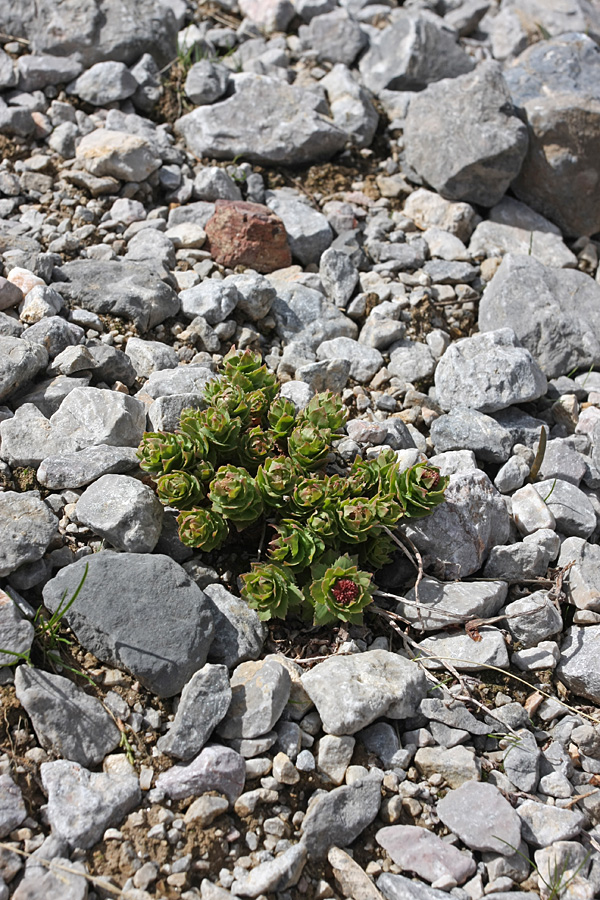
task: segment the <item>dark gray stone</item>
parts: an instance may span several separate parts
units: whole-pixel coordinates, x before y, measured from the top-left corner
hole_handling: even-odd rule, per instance
[[[48,364],[48,354],[45,348],[38,344],[29,342],[20,338],[3,335],[0,335],[0,402],[5,400],[24,387],[33,379],[36,374]]]
[[[456,407],[449,414],[438,417],[431,425],[431,437],[436,453],[468,449],[473,451],[477,457],[487,462],[502,463],[508,460],[514,442],[509,431],[493,418],[469,407]]]
[[[580,626],[574,626],[566,629],[564,639],[561,645],[561,656],[556,671],[558,678],[577,696],[584,697],[595,703],[600,703],[600,673],[597,662],[600,651],[600,625]]]
[[[181,799],[191,796],[198,796],[210,791],[217,791],[225,795],[233,805],[243,791],[245,780],[245,762],[242,756],[230,748],[215,744],[209,744],[190,762],[179,764],[160,774],[157,780],[157,788],[162,789],[171,799]]]
[[[52,490],[72,489],[86,486],[105,474],[120,474],[128,472],[137,467],[138,463],[136,451],[133,447],[114,447],[106,445],[99,445],[79,451],[43,458],[36,474],[39,483]]]
[[[568,536],[587,538],[595,531],[597,523],[596,514],[592,505],[586,494],[573,484],[557,478],[534,483],[534,488],[545,502],[555,519],[557,530]]]
[[[232,699],[227,715],[218,728],[218,732],[224,739],[239,738],[256,738],[269,732],[278,721],[289,699],[291,687],[291,678],[286,668],[273,660],[268,659],[257,662],[246,662],[239,665],[231,676]]]
[[[335,64],[340,63],[351,66],[359,53],[367,42],[367,37],[356,20],[351,17],[345,9],[336,9],[330,12],[312,18],[308,25],[300,27],[298,35],[302,43],[303,49],[315,53],[319,60]]]
[[[215,627],[214,636],[209,652],[209,661],[216,663],[222,663],[231,670],[243,662],[257,659],[260,655],[267,632],[266,626],[260,620],[256,612],[250,608],[246,602],[230,592],[220,583],[206,586],[205,593],[212,602],[211,610]]]
[[[491,784],[471,781],[462,785],[457,789],[449,792],[437,803],[437,812],[442,822],[464,842],[470,849],[482,851],[493,851],[503,856],[511,855],[520,844],[521,838],[521,822],[517,813],[496,787]]]
[[[379,780],[373,777],[368,777],[349,786],[341,786],[319,797],[309,809],[302,823],[303,841],[312,860],[323,859],[332,846],[348,846],[375,820],[381,804],[381,788]]]
[[[193,675],[182,691],[175,718],[167,733],[159,739],[157,746],[161,752],[182,759],[189,759],[199,753],[217,725],[227,713],[232,696],[227,667],[207,664]]]
[[[117,549],[125,552],[142,553],[150,553],[154,550],[162,529],[163,507],[153,489],[139,480],[126,475],[107,474],[102,476],[85,490],[77,503],[76,512],[78,521]]]

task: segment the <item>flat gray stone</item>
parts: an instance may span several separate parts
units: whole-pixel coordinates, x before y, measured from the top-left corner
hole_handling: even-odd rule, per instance
[[[29,342],[20,338],[0,334],[0,402],[4,401],[29,383],[39,371],[45,368],[48,363],[48,354],[45,348],[38,344]]]
[[[477,641],[465,633],[452,634],[445,632],[439,632],[419,642],[419,646],[425,667],[435,670],[444,669],[446,659],[459,671],[478,671],[490,665],[500,668],[508,668],[509,660],[506,643],[500,630],[491,626],[486,626],[479,629],[481,640]]]
[[[74,435],[66,431],[62,427],[53,425],[39,410],[35,405],[28,403],[17,408],[13,417],[0,422],[0,458],[13,467],[38,467],[44,457],[49,454],[61,456],[70,454],[78,448],[78,443]]]
[[[574,563],[566,573],[563,588],[569,602],[573,604],[580,609],[600,612],[600,547],[596,544],[591,544],[579,537],[570,537],[562,543],[557,566],[563,567]]]
[[[228,713],[217,729],[222,738],[256,738],[270,731],[279,719],[289,699],[291,684],[290,676],[286,668],[272,660],[241,663],[235,670],[231,678],[232,698]]]
[[[483,570],[484,577],[501,579],[511,584],[545,575],[548,563],[548,558],[542,547],[534,543],[517,542],[513,544],[493,547],[490,552]]]
[[[271,314],[275,320],[278,336],[287,342],[298,341],[315,350],[325,341],[341,337],[357,338],[358,328],[355,322],[346,316],[332,303],[326,300],[322,293],[300,284],[292,284],[288,286],[278,286],[277,296],[271,308]]]
[[[474,860],[423,827],[403,825],[395,825],[378,830],[376,834],[377,842],[400,868],[414,873],[430,883],[447,876],[451,878],[458,884],[462,884],[475,873],[476,866]]]
[[[58,410],[50,418],[50,424],[73,437],[78,449],[105,444],[118,447],[123,446],[138,447],[145,429],[145,406],[133,397],[119,392],[87,387],[74,389],[66,396]]]
[[[180,566],[166,556],[102,551],[62,569],[44,588],[44,603],[52,612],[56,610],[65,591],[68,598],[72,596],[88,567],[87,577],[76,600],[69,610],[66,619],[82,645],[104,662],[129,670],[149,690],[161,697],[172,696],[180,692],[192,675],[205,664],[213,632],[212,616],[208,600]]]
[[[192,320],[197,316],[204,318],[209,324],[214,325],[224,321],[232,313],[240,299],[240,295],[235,285],[214,279],[208,279],[193,287],[181,291],[179,298],[183,315],[188,319]]]
[[[503,758],[504,773],[519,790],[531,793],[536,791],[540,775],[541,752],[532,733],[526,729],[520,729],[515,736],[508,736],[507,741],[508,745],[504,751]]]
[[[198,754],[211,735],[213,730],[226,714],[232,697],[227,668],[225,666],[208,664],[195,673],[183,689],[174,720],[167,733],[159,739],[157,746],[161,752],[182,759],[188,759]]]
[[[242,793],[245,781],[245,762],[242,756],[230,748],[215,744],[209,744],[190,762],[178,764],[160,774],[157,780],[157,788],[164,791],[167,796],[176,800],[191,796],[198,796],[210,791],[217,791],[225,795],[232,805]]]
[[[428,719],[442,723],[454,729],[460,729],[476,735],[489,734],[489,726],[475,718],[473,714],[468,711],[464,704],[457,701],[442,700],[435,698],[426,698],[421,702],[420,710]]]
[[[24,803],[21,790],[8,774],[0,774],[0,839],[4,838],[20,825],[27,816],[27,810]]]
[[[326,217],[312,206],[304,196],[294,189],[282,188],[266,192],[266,205],[280,217],[284,224],[292,254],[303,266],[312,263],[318,264],[322,254],[331,245],[334,235]]]
[[[310,91],[289,85],[281,80],[249,73],[233,75],[235,90],[231,97],[208,106],[202,106],[175,121],[175,131],[183,137],[191,152],[200,157],[206,156],[217,159],[231,159],[241,155],[252,163],[268,164],[300,165],[329,158],[342,149],[347,138],[347,134],[323,114],[319,97]],[[262,123],[260,131],[255,128],[255,118]],[[248,118],[248,109],[253,109],[253,117]]]
[[[367,42],[367,37],[355,19],[350,16],[345,9],[336,9],[329,12],[313,17],[308,25],[301,25],[298,33],[303,49],[316,54],[318,60],[333,63],[344,63],[350,67]]]
[[[302,685],[317,708],[326,733],[338,735],[353,734],[383,716],[393,719],[405,718],[414,715],[426,691],[425,675],[416,664],[397,654],[382,650],[373,650],[353,655],[335,657],[324,661],[302,676]]]
[[[485,291],[479,305],[479,328],[482,333],[506,327],[512,328],[522,345],[530,351],[548,378],[556,378],[576,368],[586,369],[600,363],[600,284],[584,273],[573,269],[558,269],[545,266],[532,256],[507,254]]]
[[[249,897],[254,898],[270,892],[282,892],[297,884],[300,879],[303,869],[308,857],[307,849],[304,843],[299,843],[290,847],[274,859],[260,863],[251,869],[243,880],[233,882],[232,887],[233,896]]]
[[[590,500],[577,486],[561,479],[554,478],[534,483],[534,488],[545,502],[555,519],[557,530],[568,536],[587,538],[595,531],[597,524],[596,514]]]
[[[341,337],[323,342],[317,349],[317,356],[318,360],[339,359],[348,360],[350,364],[349,376],[360,384],[368,384],[374,376],[384,364],[383,355],[376,349],[365,345],[346,337]]]
[[[414,758],[414,765],[425,780],[435,774],[441,775],[449,786],[454,789],[467,782],[478,782],[481,778],[481,764],[473,751],[461,746],[420,747],[417,751]],[[448,732],[454,730],[438,724],[438,733],[440,729]],[[432,724],[432,733],[436,730]]]
[[[435,509],[431,516],[418,520],[412,520],[411,524],[405,526],[410,537],[422,554],[425,567],[435,576],[445,580],[467,577],[478,570],[493,547],[508,540],[510,525],[509,517],[504,501],[483,472],[477,471],[450,476],[450,482],[446,490],[445,502]]]
[[[140,393],[145,394],[154,399],[167,396],[187,394],[198,394],[202,395],[207,382],[215,377],[215,372],[205,366],[191,364],[171,369],[153,371],[149,378],[144,384]]]
[[[379,780],[373,777],[367,777],[361,781],[339,787],[319,797],[309,809],[302,823],[303,841],[312,860],[323,859],[332,846],[348,846],[375,820],[381,804],[381,788]]]
[[[558,841],[572,840],[580,834],[586,822],[586,816],[582,811],[574,809],[565,809],[554,806],[550,806],[531,800],[525,800],[516,810],[522,822],[522,833],[524,841],[537,847],[547,847]]]
[[[120,743],[121,733],[98,699],[89,695],[67,678],[27,666],[20,666],[15,673],[15,687],[17,698],[31,719],[37,737],[42,747],[83,766],[96,766]]]
[[[465,449],[472,450],[478,458],[486,462],[501,463],[508,461],[514,441],[509,430],[493,418],[479,411],[465,406],[461,406],[438,418],[432,423],[430,432],[436,453]]]
[[[521,820],[518,814],[495,786],[482,782],[467,782],[457,789],[450,791],[437,804],[437,813],[443,823],[462,840],[465,845],[471,849],[481,851],[493,851],[503,856],[510,856],[521,843]]]
[[[18,396],[10,402],[14,409],[28,403],[35,405],[43,415],[49,418],[56,411],[68,393],[75,388],[88,386],[92,373],[85,373],[80,376],[58,376],[51,379],[47,379],[37,383],[24,393],[19,392]]]
[[[19,493],[11,491],[0,492],[0,577],[6,577],[23,565],[40,560],[57,533],[58,520],[52,511],[40,498],[38,492],[30,491]]]
[[[451,410],[458,406],[473,408],[485,413],[493,412],[516,404],[529,402],[543,396],[547,389],[547,379],[527,349],[523,348],[510,328],[504,328],[460,340],[450,345],[438,363],[435,374],[436,400],[445,410]]]
[[[115,61],[98,62],[85,71],[68,86],[68,93],[74,94],[80,99],[95,106],[106,106],[107,104],[124,100],[132,96],[138,88],[138,83],[127,67],[122,63]]]
[[[179,356],[174,348],[160,341],[150,341],[132,337],[127,341],[126,354],[131,361],[134,371],[134,376],[141,378],[148,378],[153,371],[177,367],[179,363]]]
[[[506,599],[507,585],[502,581],[441,582],[431,576],[425,575],[418,585],[418,601],[421,605],[418,610],[414,605],[400,601],[396,610],[402,616],[410,621],[417,630],[434,631],[463,622],[470,617],[487,618],[496,614]],[[417,596],[413,588],[406,595],[407,601],[417,602]]]
[[[108,474],[102,476],[84,491],[77,503],[76,512],[77,520],[120,551],[136,553],[151,553],[157,543],[161,532],[163,519],[163,507],[152,488],[136,479],[126,475]]]
[[[120,474],[130,471],[138,466],[139,461],[134,447],[114,447],[107,445],[98,445],[86,449],[60,455],[47,456],[41,462],[36,474],[39,483],[52,490],[70,489],[84,487],[107,474]]]
[[[401,339],[391,346],[390,361],[387,367],[390,374],[406,382],[414,383],[431,377],[435,370],[436,362],[427,344],[406,339]]]
[[[449,895],[446,892],[429,887],[421,882],[410,879],[404,876],[385,873],[379,877],[376,883],[380,891],[387,900],[442,900]]]
[[[540,590],[509,603],[505,609],[505,613],[512,618],[507,619],[507,626],[514,639],[522,644],[524,648],[534,647],[541,641],[553,636],[562,631],[563,625],[562,617],[558,608],[548,595],[547,591]]]
[[[201,59],[190,67],[185,82],[184,89],[187,96],[196,106],[211,104],[222,97],[228,87],[230,72],[225,66],[208,59]]]
[[[340,63],[331,69],[319,82],[326,90],[333,120],[349,137],[358,148],[369,147],[377,129],[379,118],[370,93],[356,80],[348,67]]]
[[[600,702],[600,674],[598,670],[597,661],[600,650],[600,625],[580,626],[574,625],[565,630],[564,638],[561,645],[561,656],[557,668],[557,675],[564,684],[577,696],[584,697],[595,703]]]
[[[42,897],[46,900],[54,900],[58,898],[62,900],[86,900],[88,892],[88,883],[85,877],[87,871],[84,862],[72,862],[68,857],[54,856],[49,868],[40,865],[36,872],[31,872],[20,882],[13,895],[14,900],[35,900]]]
[[[211,610],[215,627],[213,640],[209,652],[209,661],[222,664],[232,669],[244,662],[257,659],[260,655],[267,633],[266,625],[260,621],[256,612],[249,607],[247,603],[230,592],[222,584],[210,584],[205,589],[205,593],[212,602]]]
[[[119,825],[123,818],[142,800],[138,777],[133,774],[107,774],[103,772],[93,773],[74,762],[59,760],[41,764],[40,771],[43,785],[48,797],[47,814],[53,833],[64,840],[72,848],[88,849],[100,840],[108,827]]]

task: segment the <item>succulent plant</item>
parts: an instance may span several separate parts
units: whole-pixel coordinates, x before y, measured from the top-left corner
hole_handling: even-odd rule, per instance
[[[206,459],[214,464],[216,458],[215,453],[209,443],[206,431],[204,425],[204,418],[203,414],[200,410],[193,408],[186,408],[181,412],[179,432],[194,442],[197,448],[197,457],[201,459]]]
[[[318,509],[308,517],[307,524],[307,528],[320,537],[326,545],[331,546],[339,537],[339,528],[337,518],[332,508]]]
[[[250,421],[254,424],[259,424],[265,420],[267,415],[267,411],[269,407],[269,398],[267,393],[261,389],[257,389],[246,394],[246,399],[249,409]]]
[[[263,501],[255,481],[244,468],[226,464],[218,469],[213,480],[210,485],[209,498],[215,511],[233,522],[239,532],[259,518],[263,511]]]
[[[372,528],[379,524],[375,503],[364,497],[360,497],[343,501],[336,509],[341,539],[352,544],[366,541]]]
[[[146,471],[158,474],[166,474],[175,470],[182,470],[192,467],[203,449],[199,442],[196,442],[186,435],[164,432],[145,432],[137,452],[141,468]]]
[[[336,432],[347,421],[347,411],[344,406],[341,397],[334,394],[330,391],[317,393],[303,410],[300,417],[304,422],[312,424],[321,429],[329,429]]]
[[[324,463],[329,453],[332,432],[328,429],[321,429],[317,426],[308,423],[295,428],[288,439],[288,452],[293,461],[302,469],[310,471],[320,468]]]
[[[356,558],[344,555],[338,557],[330,551],[322,561],[313,566],[311,572],[313,579],[312,583],[305,593],[306,598],[313,605],[315,625],[322,625],[337,619],[355,624],[362,624],[363,609],[372,601],[371,573],[359,570],[356,564]]]
[[[433,509],[444,501],[446,488],[449,481],[449,476],[441,476],[438,469],[425,463],[419,463],[400,473],[397,470],[390,475],[390,485],[392,496],[399,500],[404,506],[406,516],[413,518],[422,517],[431,513]]]
[[[291,493],[301,474],[290,458],[282,456],[267,458],[257,471],[256,482],[266,506],[277,508],[282,506],[287,502],[287,498]]]
[[[303,600],[303,595],[296,585],[292,571],[276,564],[270,563],[252,563],[251,571],[241,576],[242,584],[241,595],[252,609],[256,610],[260,619],[265,621],[275,617],[284,619],[287,615],[289,610],[299,606]]]
[[[200,481],[194,474],[183,471],[174,471],[157,478],[157,494],[160,501],[164,504],[182,510],[187,510],[199,506],[203,500],[205,495]]]
[[[323,479],[304,477],[300,477],[297,482],[293,490],[290,501],[290,511],[296,515],[303,516],[309,515],[315,510],[323,506],[328,496],[327,481]]]
[[[275,441],[280,441],[285,438],[290,434],[294,427],[296,415],[294,403],[287,398],[279,396],[271,403],[268,414],[268,422],[272,432]]]
[[[226,519],[220,514],[214,510],[201,508],[180,513],[177,519],[180,539],[185,545],[209,552],[222,546],[230,533]]]
[[[252,472],[256,472],[258,466],[266,460],[273,446],[273,438],[271,434],[262,430],[261,426],[255,426],[241,435],[237,453],[238,461]]]
[[[241,420],[237,418],[232,418],[227,410],[219,407],[210,407],[200,413],[198,417],[210,445],[218,454],[229,455],[234,453],[238,445],[241,428]]]
[[[269,543],[269,556],[272,561],[290,568],[294,571],[301,571],[311,565],[315,557],[321,554],[325,548],[323,540],[304,526],[293,520],[283,520],[275,527],[276,537]]]
[[[238,351],[233,347],[225,356],[223,362],[223,373],[228,382],[241,387],[244,391],[249,392],[259,389],[264,391],[268,402],[274,398],[279,388],[276,376],[267,370],[266,365],[262,364],[260,355],[250,350]]]
[[[225,409],[232,418],[240,418],[243,424],[247,423],[250,417],[250,409],[247,398],[247,394],[241,387],[228,383],[221,379],[209,381],[204,389],[204,398],[209,406]]]
[[[387,565],[393,561],[395,554],[397,550],[397,546],[389,536],[378,529],[374,529],[365,542],[361,543],[357,546],[358,556],[361,565],[377,570]]]

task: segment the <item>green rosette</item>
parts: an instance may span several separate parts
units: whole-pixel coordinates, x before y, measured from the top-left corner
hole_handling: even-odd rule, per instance
[[[445,500],[445,493],[449,480],[449,476],[441,476],[438,469],[425,463],[419,463],[402,472],[394,471],[390,477],[391,495],[403,505],[406,517],[415,518],[427,516],[439,505]]]
[[[262,430],[261,426],[256,426],[241,435],[237,452],[237,458],[240,464],[246,467],[251,471],[256,472],[258,466],[265,462],[273,447],[273,438],[271,434]]]
[[[206,552],[210,552],[222,546],[230,533],[226,519],[214,510],[208,509],[194,509],[189,511],[181,512],[177,518],[180,540],[187,546],[198,548]]]
[[[188,510],[199,506],[205,497],[203,488],[199,480],[194,474],[183,471],[175,471],[159,477],[157,481],[157,494],[159,499],[164,505],[173,507],[180,510]]]
[[[229,384],[221,380],[209,382],[205,389],[204,397],[209,406],[226,410],[232,418],[237,418],[241,420],[242,424],[246,424],[249,420],[250,416],[250,410],[245,391],[238,386]]]
[[[329,552],[326,558],[313,566],[311,572],[313,579],[312,583],[305,591],[305,596],[314,608],[314,625],[322,625],[339,620],[355,624],[362,624],[363,610],[372,600],[373,587],[370,573],[358,569],[355,558],[347,555],[337,556]]]
[[[341,397],[332,393],[330,390],[325,392],[317,393],[303,410],[301,414],[302,421],[312,424],[321,429],[325,428],[335,432],[343,426],[347,419],[347,411],[343,404]]]
[[[366,541],[372,528],[379,524],[375,503],[364,496],[343,501],[336,509],[341,540],[353,544]]]
[[[225,465],[218,469],[213,480],[210,485],[209,498],[215,511],[234,523],[239,532],[257,520],[263,512],[263,501],[255,481],[245,469],[231,465]]]
[[[365,542],[358,545],[357,549],[359,561],[361,565],[377,570],[387,565],[392,562],[398,549],[396,544],[388,535],[378,532],[374,532]]]
[[[303,593],[295,586],[293,573],[276,564],[270,563],[253,563],[250,572],[241,576],[242,585],[241,595],[251,608],[255,610],[262,621],[267,621],[274,617],[284,619],[289,610],[299,606],[303,600]]]
[[[249,410],[250,421],[255,424],[266,423],[267,412],[269,405],[269,398],[266,392],[261,389],[257,389],[246,394],[246,400]]]
[[[310,566],[315,557],[324,552],[325,545],[321,538],[302,525],[292,520],[283,520],[275,527],[276,537],[269,543],[269,557],[274,562],[290,568],[293,572],[299,572]]]
[[[140,467],[145,471],[157,474],[166,474],[176,470],[184,470],[193,467],[203,448],[200,444],[186,435],[166,432],[145,432],[137,452]]]
[[[339,528],[336,515],[332,508],[318,509],[308,517],[306,524],[308,529],[322,539],[326,545],[330,546],[336,542],[339,538]]]
[[[327,497],[329,501],[338,501],[348,497],[348,479],[339,475],[336,474],[328,476],[324,476],[327,484]]]
[[[328,485],[326,479],[310,478],[299,478],[292,492],[289,507],[291,512],[295,515],[305,517],[309,515],[315,510],[323,507],[327,501],[329,496],[328,491]]]
[[[292,461],[286,457],[269,457],[259,468],[256,477],[256,482],[264,502],[268,507],[279,508],[285,505],[295,486],[301,474]]]
[[[268,413],[268,422],[274,437],[275,441],[280,441],[288,437],[294,427],[296,416],[295,407],[292,401],[284,397],[279,396],[274,399],[269,408]]]
[[[233,348],[225,356],[223,362],[223,374],[228,382],[238,386],[246,392],[251,392],[258,389],[263,391],[267,399],[267,403],[271,402],[278,392],[279,387],[276,376],[271,372],[267,368],[262,362],[260,354],[249,350],[239,351]]]
[[[288,439],[288,452],[292,460],[303,470],[310,471],[320,468],[326,460],[330,450],[331,436],[331,431],[327,429],[321,429],[309,423],[295,428]]]

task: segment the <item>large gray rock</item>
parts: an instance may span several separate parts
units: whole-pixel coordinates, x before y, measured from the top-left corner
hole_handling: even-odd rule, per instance
[[[501,631],[490,626],[479,629],[480,640],[475,640],[467,633],[438,632],[419,642],[419,647],[425,666],[435,670],[444,669],[447,660],[459,671],[475,672],[485,668],[490,665],[499,668],[508,668],[509,660],[506,642]]]
[[[600,134],[600,50],[594,39],[582,33],[568,33],[528,48],[504,72],[514,105],[521,109],[529,129],[529,149],[520,173],[512,186],[517,196],[552,220],[568,235],[592,234],[600,230],[600,168],[597,151]]]
[[[575,485],[558,478],[538,482],[534,484],[534,488],[546,503],[555,520],[557,530],[570,537],[588,538],[595,531],[597,524],[597,517],[590,499]]]
[[[179,565],[164,555],[134,554],[102,551],[63,568],[44,588],[44,605],[53,612],[58,608],[64,592],[69,599],[78,587],[88,566],[87,575],[77,598],[67,613],[66,619],[82,645],[104,662],[121,667],[129,671],[149,690],[161,697],[168,697],[180,692],[192,675],[205,664],[213,632],[213,624],[209,600]]]
[[[0,492],[0,578],[10,574],[20,566],[40,559],[57,533],[58,521],[52,511],[40,498],[38,493],[34,491],[19,493],[11,491]]]
[[[132,96],[138,88],[138,83],[127,67],[123,63],[115,61],[106,61],[97,63],[80,75],[69,87],[68,91],[87,103],[97,106],[105,106],[113,102],[118,102]]]
[[[425,884],[421,881],[414,880],[402,875],[385,873],[377,879],[377,886],[381,894],[388,900],[442,900],[449,895],[445,892],[431,887]]]
[[[402,870],[413,872],[430,883],[449,875],[457,884],[461,884],[474,874],[476,868],[474,860],[426,829],[421,827],[406,825],[395,825],[378,830],[376,836],[377,842]]]
[[[163,518],[163,507],[152,488],[127,475],[109,474],[102,476],[85,490],[77,503],[76,512],[78,521],[90,529],[117,549],[125,552],[142,553],[150,553],[155,547],[160,536]]]
[[[324,858],[331,846],[349,846],[377,816],[381,803],[381,787],[378,778],[368,777],[361,781],[339,787],[319,797],[309,809],[302,823],[303,841],[308,850],[310,858],[316,860]]]
[[[312,52],[321,61],[345,64],[350,67],[358,54],[363,48],[367,42],[367,36],[355,19],[350,16],[345,9],[337,9],[330,12],[312,18],[309,24],[300,27],[298,35],[302,43],[303,49]]]
[[[485,332],[509,326],[524,346],[531,352],[548,378],[554,378],[565,374],[575,368],[587,368],[600,363],[600,285],[585,273],[574,270],[549,268],[530,256],[507,254],[484,293],[479,305],[479,330]]]
[[[317,360],[348,360],[350,364],[349,376],[360,384],[368,384],[384,363],[382,354],[376,349],[365,345],[346,337],[339,337],[321,343],[317,350]]]
[[[422,554],[425,567],[438,577],[444,580],[468,577],[479,569],[491,548],[508,540],[510,525],[508,512],[501,496],[484,473],[477,471],[452,475],[445,495],[446,499],[429,517],[413,521],[406,526],[408,534]]]
[[[157,746],[161,752],[182,759],[189,759],[199,753],[215,728],[227,713],[232,696],[227,667],[208,664],[195,673],[183,689],[174,720],[167,733],[159,739]]]
[[[470,849],[482,851],[492,851],[503,856],[509,856],[519,847],[521,839],[521,821],[517,813],[496,787],[487,783],[469,782],[450,792],[437,804],[437,812],[442,822],[464,842]]]
[[[394,719],[406,718],[414,715],[426,691],[425,676],[417,665],[401,656],[384,650],[372,650],[360,654],[336,657],[324,661],[302,676],[302,685],[319,712],[326,733],[338,735],[354,734],[382,716]]]
[[[215,627],[214,636],[209,652],[209,660],[214,663],[220,663],[232,669],[244,662],[257,659],[260,655],[267,633],[266,625],[258,618],[256,611],[251,609],[245,601],[228,591],[223,585],[217,583],[206,586],[205,593],[213,603],[211,609]]]
[[[358,148],[370,146],[378,125],[379,117],[374,105],[370,94],[354,77],[349,68],[340,63],[334,66],[330,72],[319,82],[326,90],[334,123],[344,131]]]
[[[114,391],[86,387],[73,390],[66,396],[58,410],[50,418],[50,425],[60,429],[75,440],[77,450],[99,445],[138,447],[145,429],[145,409],[142,403],[129,395]]]
[[[15,688],[17,698],[29,716],[41,746],[59,756],[86,766],[96,766],[120,743],[121,733],[99,700],[87,694],[67,678],[27,666],[20,666],[15,673]]]
[[[564,639],[561,645],[561,655],[556,672],[561,681],[577,696],[584,697],[595,703],[600,703],[600,673],[597,662],[600,651],[600,625],[582,626],[574,626],[566,629]]]
[[[506,615],[510,617],[507,621],[508,629],[515,640],[520,642],[524,648],[534,647],[541,641],[553,636],[562,631],[563,624],[560,612],[546,591],[541,590],[517,599],[507,605],[505,611]]]
[[[74,762],[60,760],[41,764],[40,772],[43,785],[48,797],[47,816],[53,833],[72,847],[89,848],[99,841],[108,827],[119,825],[126,814],[140,802],[141,794],[138,778],[133,774],[108,774],[101,772],[94,773]]]
[[[573,604],[580,609],[588,609],[600,613],[600,547],[596,544],[591,544],[579,537],[570,537],[562,543],[557,566],[562,567],[570,565],[563,582],[563,589],[569,602]]]
[[[579,835],[586,821],[586,815],[579,809],[566,809],[541,803],[534,800],[527,800],[519,806],[517,811],[522,821],[522,831],[523,839],[528,843],[538,847],[547,847],[558,841],[572,840]]]
[[[436,453],[441,453],[466,449],[473,451],[478,458],[488,462],[503,463],[508,460],[512,448],[516,440],[508,429],[494,418],[467,407],[456,407],[451,412],[436,419],[431,425],[431,437]]]
[[[526,152],[528,139],[526,126],[516,117],[510,101],[510,96],[499,65],[489,60],[480,64],[474,72],[434,84],[412,98],[405,122],[404,136],[406,161],[421,177],[445,198],[492,206],[499,201],[519,171]]]
[[[161,160],[154,142],[134,133],[125,134],[121,131],[111,129],[107,127],[88,132],[76,145],[75,156],[87,172],[99,178],[105,177],[128,182],[143,182],[160,167]]]
[[[74,435],[65,430],[59,425],[53,425],[40,411],[35,405],[29,403],[18,406],[13,417],[0,422],[0,457],[12,467],[27,466],[38,466],[47,454],[62,456],[70,454],[78,449],[77,440]]]
[[[488,413],[519,403],[525,403],[543,396],[548,388],[546,378],[528,350],[521,346],[513,331],[508,327],[462,339],[450,345],[438,363],[435,374],[436,400],[447,411],[459,405]]]
[[[360,73],[365,84],[375,95],[385,89],[397,91],[419,91],[433,82],[462,75],[471,71],[474,66],[472,58],[467,55],[457,43],[454,35],[443,27],[441,20],[439,26],[433,16],[420,15],[406,10],[398,10],[392,24],[382,30],[372,38],[370,48],[363,56],[359,64]]]
[[[488,618],[496,614],[505,601],[507,592],[507,584],[502,581],[477,581],[465,582],[459,581],[444,583],[430,576],[424,576],[418,586],[418,595],[413,588],[406,595],[407,603],[400,601],[396,611],[402,616],[410,621],[417,630],[434,631],[466,621],[470,617]],[[417,602],[421,605],[416,607]]]
[[[250,73],[233,75],[235,90],[231,97],[209,106],[202,106],[175,121],[175,129],[184,139],[190,151],[199,157],[207,156],[218,159],[231,159],[242,156],[252,162],[267,164],[299,165],[329,158],[342,149],[347,138],[346,133],[324,114],[320,98],[313,92],[289,85],[281,80]],[[259,130],[255,127],[258,121],[262,124]],[[247,115],[250,108],[253,112],[252,116]]]
[[[38,372],[48,365],[48,354],[45,348],[39,344],[26,341],[16,337],[0,335],[0,402],[4,401],[20,389],[24,388]]]
[[[173,289],[166,284],[147,265],[137,262],[115,260],[103,261],[87,259],[66,263],[61,270],[67,280],[59,284],[62,295],[76,305],[100,314],[109,314],[132,321],[141,332],[154,327],[168,317],[176,315],[179,310],[179,300]]]
[[[78,451],[44,457],[35,475],[39,483],[52,490],[70,489],[84,487],[104,475],[111,474],[121,474],[137,467],[138,459],[134,447],[114,447],[103,444]]]
[[[171,799],[181,799],[191,796],[199,796],[211,790],[224,794],[233,804],[243,791],[245,780],[245,762],[243,757],[233,749],[216,744],[209,744],[190,762],[179,764],[160,774],[157,780],[157,788],[162,789]]]

